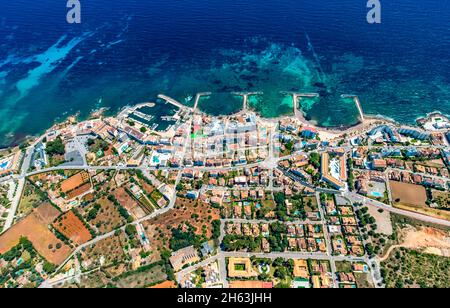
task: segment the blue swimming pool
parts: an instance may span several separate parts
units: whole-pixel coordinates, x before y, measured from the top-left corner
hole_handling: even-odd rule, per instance
[[[371,195],[376,198],[379,198],[384,197],[382,196],[384,195],[379,192],[372,192]]]

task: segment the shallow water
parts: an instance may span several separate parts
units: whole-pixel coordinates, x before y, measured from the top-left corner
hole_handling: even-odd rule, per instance
[[[241,107],[239,101],[224,92],[263,91],[264,96],[252,98],[251,103],[263,116],[272,117],[292,113],[292,103],[279,91],[319,92],[322,98],[305,111],[308,118],[322,125],[343,125],[353,123],[357,115],[352,105],[339,99],[341,94],[354,94],[360,96],[365,113],[381,114],[399,121],[411,123],[417,117],[437,109],[450,114],[450,23],[450,0],[431,0],[423,2],[409,0],[383,1],[382,25],[367,25],[365,1],[343,0],[298,1],[294,0],[260,1],[178,0],[82,1],[82,25],[68,25],[65,21],[65,3],[45,0],[31,6],[28,0],[0,1],[0,145],[7,145],[19,141],[26,135],[39,133],[57,120],[77,112],[86,117],[94,108],[109,107],[111,113],[126,105],[154,100],[159,93],[164,93],[183,102],[187,96],[206,91],[217,92],[208,100],[201,100],[201,109],[214,114],[233,112]]]

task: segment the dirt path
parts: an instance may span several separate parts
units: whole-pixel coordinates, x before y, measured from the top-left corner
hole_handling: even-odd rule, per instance
[[[402,245],[394,245],[390,247],[389,248],[386,254],[381,258],[379,258],[379,262],[382,263],[380,262],[385,262],[390,256],[393,251],[394,250],[398,248],[403,248],[406,246]]]
[[[407,230],[402,237],[402,244],[392,245],[388,250],[385,256],[379,259],[380,262],[383,262],[387,260],[392,252],[394,250],[398,248],[419,249],[423,249],[425,253],[429,253],[441,256],[445,256],[450,255],[450,238],[447,233],[440,230],[435,229],[431,228],[421,228],[420,230],[412,229]]]

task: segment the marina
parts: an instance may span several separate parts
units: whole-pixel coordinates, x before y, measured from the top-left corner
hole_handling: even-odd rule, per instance
[[[177,116],[176,116],[181,109],[177,107],[182,105],[175,104],[166,100],[165,102],[157,100],[157,103],[148,103],[140,104],[133,108],[126,109],[122,114],[122,118],[128,118],[134,121],[136,121],[153,131],[160,132],[165,132],[177,122]]]
[[[170,97],[163,94],[159,94],[158,97],[160,99],[177,107],[180,109],[191,109],[191,108],[185,105],[184,105],[176,100]]]
[[[162,131],[166,130],[177,121],[176,113],[171,108],[165,115],[162,109],[167,108],[167,106],[175,107],[175,109],[215,116],[233,114],[242,111],[252,111],[258,113],[258,109],[254,102],[266,99],[263,91],[254,91],[252,92],[233,92],[227,93],[219,92],[201,92],[192,97],[193,107],[186,106],[170,96],[163,94],[158,94],[158,99],[159,103],[150,103],[141,104],[127,111],[129,117],[156,131]],[[280,91],[278,99],[282,101],[277,103],[285,104],[291,106],[292,113],[286,114],[286,116],[292,115],[306,124],[319,127],[332,131],[340,131],[347,128],[357,126],[364,123],[368,119],[371,121],[378,116],[366,116],[363,111],[359,97],[355,95],[343,94],[338,97],[338,101],[336,105],[338,112],[350,113],[355,115],[355,121],[351,121],[337,125],[323,125],[309,116],[310,109],[315,107],[316,102],[321,100],[320,93],[307,92]],[[307,100],[314,100],[312,103]]]

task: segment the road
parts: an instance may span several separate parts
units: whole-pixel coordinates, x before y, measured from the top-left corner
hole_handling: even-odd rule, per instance
[[[24,188],[25,178],[42,173],[63,170],[78,170],[82,169],[95,171],[104,170],[139,170],[147,172],[161,170],[178,170],[180,172],[177,178],[177,185],[181,179],[180,171],[188,169],[199,170],[206,172],[211,171],[232,171],[239,170],[243,168],[251,168],[259,166],[266,166],[271,169],[276,167],[278,162],[289,159],[296,156],[309,154],[305,152],[299,152],[283,157],[275,157],[273,149],[273,136],[271,131],[270,137],[269,152],[269,156],[266,161],[243,165],[219,167],[182,167],[178,168],[164,167],[148,167],[141,166],[137,167],[119,166],[90,166],[86,164],[79,166],[66,166],[54,167],[27,173],[31,160],[31,155],[36,144],[42,141],[44,135],[38,139],[27,149],[20,175],[13,176],[12,179],[18,180],[19,187],[17,193],[20,196]],[[370,203],[385,210],[402,215],[427,222],[446,226],[450,226],[450,222],[442,219],[431,217],[421,214],[393,208],[388,205],[371,200],[358,195],[346,192],[346,195],[354,201]],[[316,187],[304,181],[287,170],[280,170],[288,177],[311,189],[314,189],[320,192],[331,193],[342,193],[342,192],[330,189],[325,189]],[[8,216],[5,230],[11,226],[21,197],[16,197],[12,202],[11,210]],[[183,157],[186,153],[187,149],[187,145],[190,139],[186,137],[186,144],[184,149]],[[324,148],[319,151],[313,151],[318,153],[329,150],[331,148]],[[0,182],[4,182],[10,180],[10,178],[0,178]],[[339,147],[346,151],[352,147]],[[189,122],[192,123],[192,116]]]
[[[380,270],[380,266],[379,262],[375,259],[371,258],[365,252],[365,262],[370,268],[370,272],[372,279],[375,288],[383,287],[383,281]],[[362,240],[363,246],[366,247],[367,243],[367,242],[361,234],[361,232],[359,228],[358,229],[359,235]],[[351,200],[347,198],[347,200],[351,205],[355,214],[357,209],[354,204]],[[355,215],[356,220],[357,218],[358,225],[360,222],[357,216]]]
[[[8,212],[8,216],[7,216],[3,230],[4,233],[7,230],[12,226],[20,201],[25,184],[26,180],[23,178],[24,179],[19,179],[17,182],[17,188],[14,196],[11,203],[11,206]]]
[[[386,211],[408,217],[425,222],[445,226],[450,227],[450,221],[429,216],[400,209],[390,206],[380,202],[360,195],[355,193],[349,192],[342,194],[348,198],[355,203],[359,203],[371,205],[377,207]]]
[[[256,257],[268,259],[273,259],[281,258],[286,260],[293,259],[298,259],[305,260],[309,259],[330,261],[332,263],[345,261],[350,262],[365,262],[365,258],[341,256],[331,256],[327,254],[319,253],[286,252],[258,253],[234,252],[226,252],[220,251],[218,254],[187,268],[183,269],[176,273],[177,281],[181,281],[183,277],[193,272],[214,262],[218,261],[219,265],[220,277],[225,288],[228,288],[226,261],[226,258],[249,258]],[[335,270],[332,269],[333,281],[336,288],[337,284]]]
[[[351,262],[364,262],[364,258],[347,256],[328,256],[328,254],[320,253],[314,253],[292,252],[282,252],[260,253],[234,252],[222,252],[222,255],[227,258],[231,257],[244,258],[249,258],[254,257],[274,259],[280,258],[285,259],[301,259],[305,260],[309,259],[322,260],[329,260],[333,259],[336,262],[346,261]]]
[[[332,243],[331,237],[328,231],[328,228],[325,214],[320,199],[320,192],[316,192],[315,197],[316,195],[317,202],[321,217],[321,223],[323,230],[324,235],[327,249],[327,256],[331,257],[333,252]],[[334,286],[337,287],[338,285],[337,277],[336,272],[337,272],[335,260],[332,257],[330,260],[331,274],[332,272],[333,282]]]
[[[258,224],[262,224],[266,223],[269,224],[280,222],[279,220],[267,220],[249,219],[251,220],[245,219],[221,219],[221,222],[225,223],[229,222],[230,223],[239,223]],[[324,223],[321,221],[297,220],[299,221],[293,221],[285,222],[286,225],[321,225]]]
[[[419,175],[424,178],[430,178],[434,180],[442,181],[447,182],[448,180],[449,179],[441,176],[440,176],[423,173],[416,172],[409,170],[394,168],[387,168],[385,172],[387,174],[389,174],[389,172],[394,171],[401,173],[405,172],[408,173],[415,175]]]
[[[31,146],[26,151],[26,152],[20,175],[16,177],[18,184],[18,188],[15,196],[12,202],[12,206],[6,221],[4,231],[11,227],[14,220],[15,215],[25,183],[25,178],[31,176],[45,172],[55,171],[63,169],[74,170],[84,169],[93,170],[144,170],[148,172],[152,170],[179,170],[175,187],[180,183],[183,169],[200,169],[204,171],[215,170],[235,170],[260,166],[260,163],[229,167],[206,167],[184,168],[171,168],[167,167],[161,168],[114,166],[90,166],[56,167],[38,171],[27,173],[31,160],[31,156],[35,146],[41,139],[39,139]],[[372,205],[383,209],[387,211],[431,223],[443,225],[450,227],[450,222],[448,221],[395,208],[371,199],[366,198],[357,194],[349,192],[344,193],[334,190],[318,188],[313,186],[285,170],[280,170],[287,176],[295,181],[299,182],[307,187],[314,189],[319,192],[336,193],[340,193],[355,203],[358,202]],[[293,253],[284,253],[260,254],[260,256],[271,257],[310,258],[324,258],[330,260],[332,264],[333,277],[335,277],[335,267],[333,263],[340,258],[330,256],[330,250],[325,257],[315,254]],[[113,231],[100,236],[87,243],[78,247],[57,270],[61,269],[64,264],[83,249],[114,235],[116,231]],[[132,223],[137,224],[166,213],[174,207],[176,200],[176,189],[168,207],[159,210],[151,214]],[[273,158],[273,150],[270,154],[265,163],[273,167],[280,161],[288,159],[306,153],[296,153],[286,157],[278,158]],[[184,148],[183,159],[186,154],[190,140],[186,137],[186,143]],[[327,247],[330,247],[330,241],[328,233],[327,236]],[[258,256],[257,254],[237,254],[244,256],[253,255]],[[340,257],[344,260],[352,260],[347,257]],[[232,221],[239,222],[239,220],[229,220]],[[125,226],[120,229],[125,229]],[[270,147],[273,146],[271,142]],[[356,260],[362,261],[357,258]]]
[[[125,231],[125,228],[129,225],[133,225],[135,226],[141,223],[152,219],[162,215],[173,209],[173,205],[169,205],[168,207],[158,210],[142,218],[136,220],[117,229],[99,236],[84,244],[77,247],[66,259],[58,268],[56,272],[62,269],[67,262],[73,257],[85,248],[86,248],[95,244],[110,237],[114,236],[117,230]]]
[[[123,171],[129,170],[154,171],[159,171],[157,170],[166,171],[164,170],[171,171],[195,170],[199,170],[204,172],[213,171],[233,171],[240,170],[244,168],[252,168],[260,166],[260,162],[256,163],[221,167],[180,167],[176,168],[170,167],[159,167],[141,166],[137,167],[121,166],[91,166],[87,165],[73,166],[60,166],[43,169],[38,171],[34,171],[18,176],[12,177],[15,179],[33,176],[38,174],[51,172],[55,171],[66,170],[75,170],[98,171],[110,170]]]
[[[73,275],[58,279],[52,279],[44,281],[39,287],[41,289],[49,288],[53,288],[53,287],[67,282],[71,283],[75,281],[80,281],[82,276],[85,276],[98,271],[101,269],[97,268],[86,272],[77,272]]]
[[[134,221],[129,225],[136,225],[164,214],[174,208],[177,197],[176,187],[181,181],[183,171],[187,169],[200,170],[205,172],[212,171],[232,171],[247,168],[260,167],[269,169],[271,173],[269,187],[273,189],[273,170],[278,169],[287,177],[317,192],[317,199],[320,192],[339,194],[347,198],[353,203],[369,204],[390,212],[435,224],[444,225],[450,227],[450,221],[432,217],[395,208],[390,206],[354,193],[316,187],[291,173],[278,167],[278,162],[302,155],[309,155],[305,152],[299,152],[283,157],[276,157],[273,144],[274,132],[270,130],[269,154],[266,160],[250,164],[216,167],[181,167],[177,168],[165,167],[149,167],[141,166],[137,167],[119,166],[88,166],[84,155],[82,166],[67,166],[53,167],[38,171],[28,172],[35,147],[44,137],[37,139],[26,151],[20,174],[12,177],[17,183],[17,191],[12,201],[12,205],[5,223],[4,231],[11,227],[17,210],[27,177],[43,173],[61,170],[78,170],[82,169],[95,171],[104,170],[142,170],[148,174],[152,171],[165,170],[178,171],[173,194],[167,207]],[[337,286],[335,261],[365,262],[371,266],[375,266],[375,273],[379,273],[379,264],[365,257],[333,256],[330,235],[327,231],[327,226],[322,207],[319,206],[322,218],[320,222],[298,222],[302,224],[319,224],[323,226],[327,249],[327,253],[280,252],[264,253],[220,252],[213,257],[178,273],[177,277],[215,261],[219,262],[222,277],[226,277],[225,257],[254,257],[271,258],[308,259],[329,260],[335,286]],[[116,229],[106,234],[101,235],[90,241],[76,248],[58,269],[58,271],[72,258],[84,249],[110,237],[114,236]],[[220,240],[224,238],[224,222],[249,223],[270,223],[270,221],[237,219],[222,220]],[[181,158],[183,162],[192,141],[187,132]],[[80,153],[85,154],[79,141],[75,138],[74,142]],[[380,281],[380,274],[374,274],[373,279],[376,283]],[[187,127],[191,128],[193,113],[187,122]],[[330,148],[323,148],[314,152],[319,153],[330,150]],[[126,225],[118,229],[125,230]],[[0,179],[1,182],[11,179]],[[44,286],[49,284],[45,281]],[[348,150],[349,146],[343,148]],[[223,283],[227,284],[225,278]]]
[[[14,196],[12,200],[10,209],[9,209],[8,213],[3,230],[3,232],[7,230],[12,226],[20,201],[26,181],[25,176],[30,166],[33,152],[35,147],[43,138],[42,136],[41,138],[37,139],[34,143],[25,150],[25,152],[21,168],[20,178],[17,181],[17,188]]]
[[[138,225],[145,221],[150,220],[166,213],[174,208],[176,201],[176,189],[174,189],[174,194],[172,197],[168,206],[162,209],[160,209],[142,218],[138,219],[131,223],[123,226],[118,229],[124,231],[127,225]],[[85,248],[93,245],[114,235],[117,230],[115,230],[100,236],[76,248],[71,254],[58,268],[56,272],[59,272],[66,263],[73,257]],[[184,150],[183,154],[183,158],[186,153],[188,146],[189,141],[190,143],[190,138],[186,138]],[[182,169],[180,169],[175,186],[176,187],[181,179]],[[192,123],[191,119],[188,123]],[[189,137],[189,134],[185,135]]]

